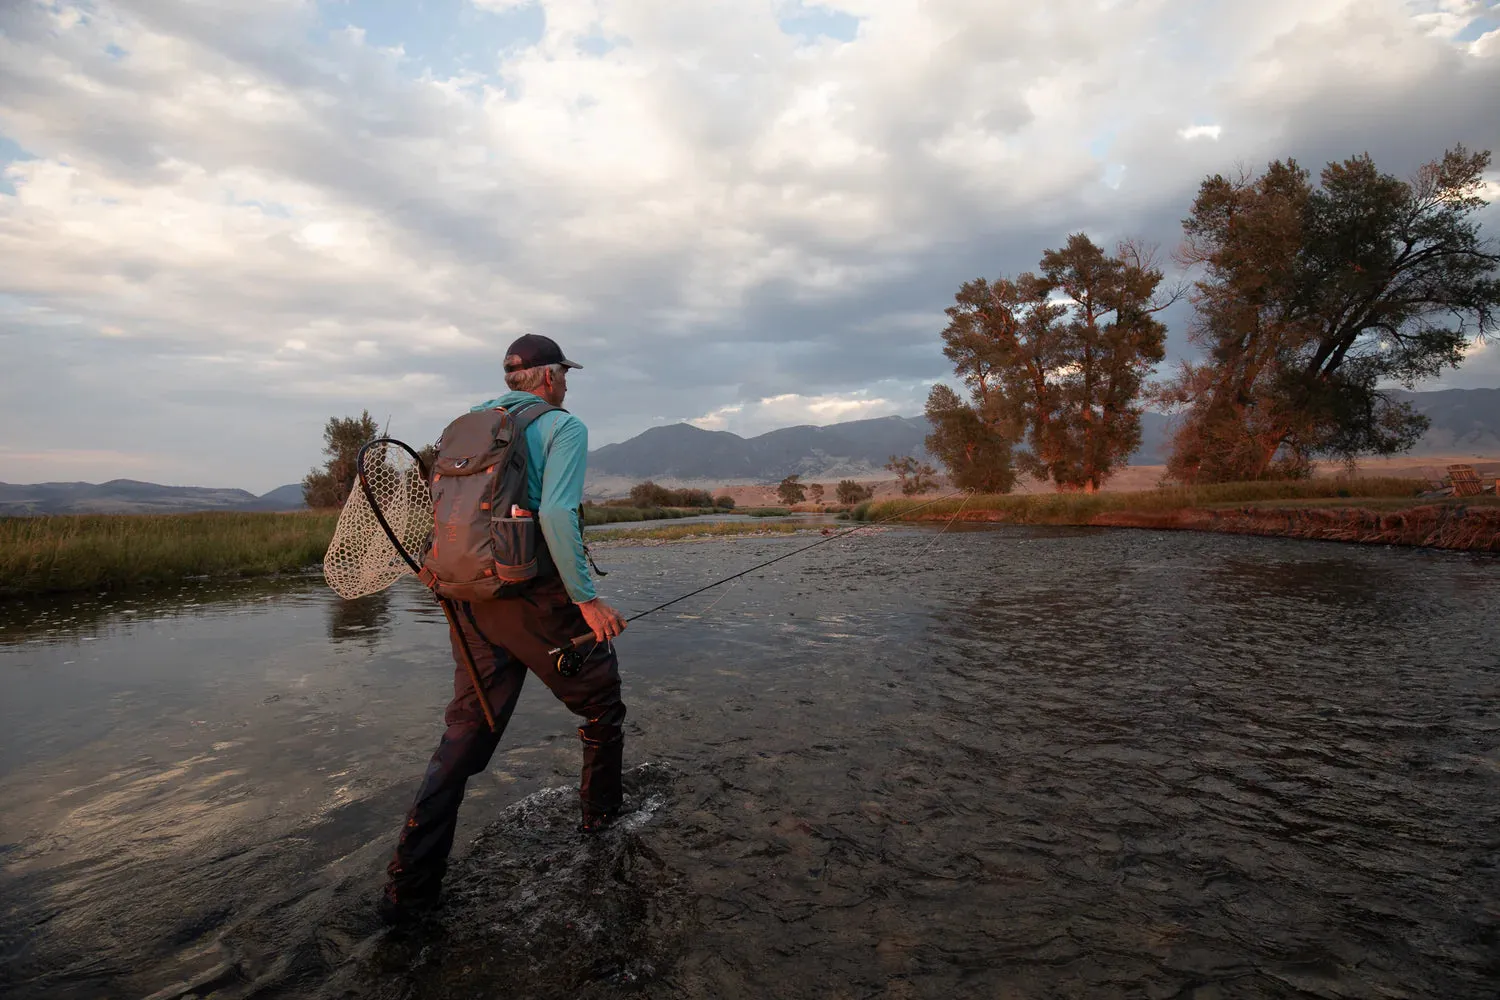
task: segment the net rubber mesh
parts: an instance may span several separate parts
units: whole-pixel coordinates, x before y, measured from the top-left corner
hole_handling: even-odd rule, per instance
[[[381,591],[412,570],[398,552],[380,524],[358,480],[341,510],[335,533],[324,560],[324,576],[331,588],[344,599],[353,599]],[[419,560],[434,523],[430,490],[414,457],[403,446],[379,445],[365,449],[361,457],[361,464],[375,500],[390,527],[408,553]]]

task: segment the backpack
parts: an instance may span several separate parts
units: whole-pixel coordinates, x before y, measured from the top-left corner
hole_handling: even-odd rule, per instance
[[[526,511],[529,452],[524,432],[537,417],[560,408],[540,400],[517,408],[515,413],[499,408],[466,413],[450,422],[436,443],[437,455],[429,475],[435,527],[421,559],[420,579],[441,597],[465,602],[521,595],[534,580],[557,573],[541,533],[535,511]]]

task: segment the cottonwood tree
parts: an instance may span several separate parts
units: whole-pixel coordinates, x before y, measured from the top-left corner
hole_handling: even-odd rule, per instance
[[[786,477],[778,484],[777,493],[782,502],[789,506],[802,502],[805,496],[806,486],[800,482],[800,474],[794,474]]]
[[[1195,319],[1189,338],[1208,355],[1200,364],[1184,363],[1157,391],[1158,400],[1183,412],[1167,475],[1189,483],[1308,475],[1313,458],[1396,453],[1410,448],[1428,426],[1425,418],[1388,396],[1381,386],[1393,382],[1407,386],[1461,363],[1465,347],[1494,331],[1500,304],[1499,257],[1493,244],[1481,239],[1475,214],[1488,203],[1480,196],[1491,154],[1455,147],[1405,181],[1380,172],[1367,154],[1326,165],[1315,188],[1308,172],[1292,160],[1271,162],[1261,175],[1204,179],[1185,225],[1180,262],[1205,270],[1194,286]]]
[[[944,464],[955,487],[989,493],[1007,493],[1012,490],[1016,476],[1013,460],[1013,440],[985,421],[977,408],[966,404],[949,386],[939,384],[932,388],[924,411],[933,429],[925,438],[925,447]]]
[[[931,464],[919,461],[912,456],[899,456],[892,455],[884,467],[896,475],[903,495],[911,496],[927,492],[935,488],[937,471]]]
[[[818,483],[808,484],[807,488],[809,497],[813,503],[822,504],[825,493],[825,487]]]
[[[1046,251],[1041,258],[1042,286],[1049,295],[1065,295],[1064,311],[1059,320],[1064,367],[1055,372],[1057,389],[1050,397],[1058,406],[1049,424],[1054,439],[1051,479],[1061,488],[1095,492],[1141,444],[1141,397],[1145,377],[1164,356],[1166,328],[1154,315],[1175,301],[1176,294],[1156,295],[1163,278],[1150,249],[1130,241],[1120,243],[1114,255],[1108,255],[1084,234],[1072,234],[1063,249]]]
[[[938,452],[956,476],[1010,486],[1015,476],[1003,467],[1010,459],[1010,446],[1024,439],[1029,449],[1013,457],[1017,467],[1062,489],[1097,490],[1140,444],[1141,391],[1146,374],[1164,355],[1165,327],[1154,316],[1176,299],[1173,293],[1158,294],[1163,276],[1149,248],[1127,240],[1110,256],[1083,234],[1073,234],[1062,249],[1045,251],[1038,272],[990,282],[981,278],[964,284],[949,309],[944,351],[971,395],[967,404],[945,386],[934,386],[927,403]]]
[[[357,418],[330,418],[324,429],[324,453],[326,460],[323,469],[311,469],[302,482],[304,503],[311,509],[341,507],[346,501],[356,478],[358,452],[364,444],[378,436],[379,428],[373,417],[366,410]]]
[[[872,489],[853,480],[847,479],[839,481],[835,489],[835,496],[840,504],[855,504],[870,499],[873,495]]]
[[[658,484],[651,480],[647,480],[633,486],[628,493],[633,505],[640,508],[664,507],[670,505],[673,498],[671,490]]]

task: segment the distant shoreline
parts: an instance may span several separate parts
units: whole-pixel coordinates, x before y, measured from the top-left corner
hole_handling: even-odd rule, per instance
[[[1493,495],[1437,500],[1421,498],[1422,480],[1368,479],[1345,482],[1320,480],[1286,483],[1252,483],[1136,493],[1006,495],[947,500],[905,516],[901,510],[923,503],[916,500],[873,501],[854,509],[851,525],[882,520],[941,523],[951,521],[1185,530],[1500,553],[1500,500]],[[332,536],[338,512],[204,513],[173,515],[72,515],[0,519],[0,600],[58,593],[111,592],[199,580],[225,580],[316,573]],[[757,523],[664,525],[591,535],[592,544],[609,547],[680,540],[729,539],[806,531],[808,526],[766,519]],[[587,507],[599,521],[627,521],[686,516],[690,512]]]
[[[1071,525],[1075,526],[1209,532],[1500,554],[1500,498],[1486,496],[1436,499],[1390,497],[1311,498],[1177,506],[1134,507],[1126,505],[1094,510],[1086,506],[1042,512],[1019,505],[991,509],[953,510],[955,504],[898,518],[908,522],[944,522],[955,519],[970,522]]]

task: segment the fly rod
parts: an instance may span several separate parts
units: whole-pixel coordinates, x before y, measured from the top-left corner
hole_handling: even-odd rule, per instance
[[[626,623],[633,622],[718,586],[728,583],[783,560],[865,529],[953,498],[969,491],[959,490],[911,508],[904,509],[888,517],[839,532],[810,544],[759,563],[746,569],[626,618]],[[565,676],[574,676],[582,666],[583,656],[579,651],[584,645],[598,642],[593,632],[574,637],[567,644],[549,651],[557,670]]]

